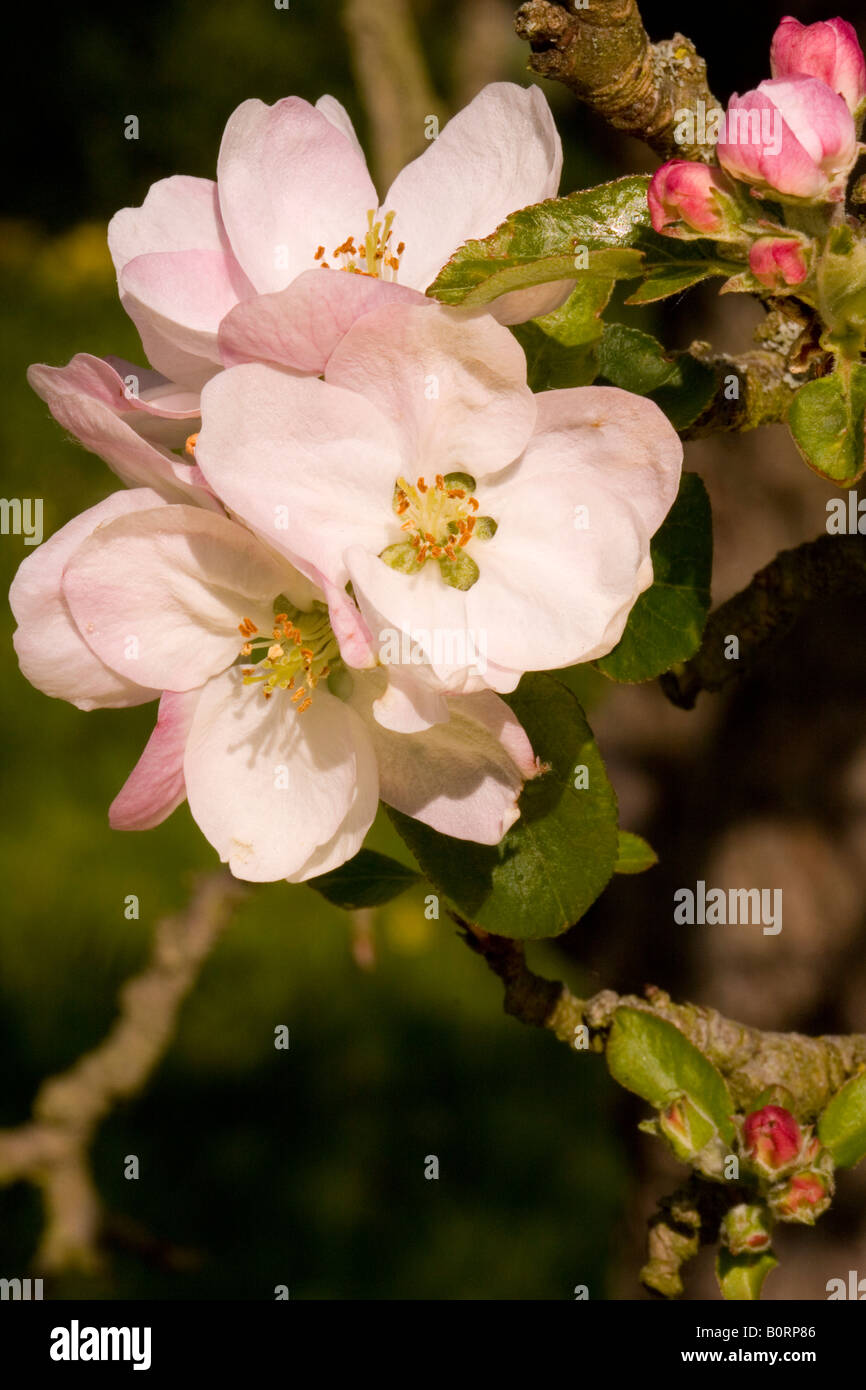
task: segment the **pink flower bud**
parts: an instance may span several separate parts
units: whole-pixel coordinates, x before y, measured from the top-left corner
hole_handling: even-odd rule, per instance
[[[840,18],[803,25],[795,18],[789,16],[782,19],[771,43],[771,70],[774,78],[783,78],[799,74],[806,75],[819,79],[845,100],[852,113],[857,112],[866,99],[866,62],[853,26]]]
[[[843,198],[848,176],[858,156],[858,145],[853,118],[844,100],[821,81],[809,76],[795,76],[762,82],[756,90],[732,97],[725,118],[724,134],[717,147],[719,161],[729,174],[751,185],[757,191],[790,200],[811,202],[838,201]]]
[[[803,243],[793,238],[768,236],[759,238],[750,249],[749,264],[752,273],[761,284],[774,291],[802,283],[808,275],[809,267]]]
[[[799,1154],[802,1143],[802,1135],[798,1124],[790,1112],[780,1106],[770,1105],[746,1115],[743,1128],[743,1140],[746,1153],[756,1163],[768,1170],[775,1171],[790,1163]]]
[[[827,1184],[820,1175],[810,1172],[796,1174],[781,1192],[772,1198],[773,1209],[779,1217],[810,1224],[827,1209],[830,1203],[830,1198]]]
[[[720,236],[726,232],[733,205],[726,179],[718,170],[702,163],[682,160],[670,160],[654,173],[648,192],[648,201],[653,227],[658,232],[673,236],[705,235]]]

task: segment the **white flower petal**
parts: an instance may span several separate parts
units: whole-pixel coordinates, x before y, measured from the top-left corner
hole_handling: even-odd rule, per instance
[[[557,195],[562,162],[561,142],[546,100],[539,87],[522,88],[512,83],[495,83],[487,86],[445,126],[428,149],[398,174],[382,205],[396,213],[392,241],[406,243],[400,266],[400,281],[424,291],[450,256],[467,240],[488,236],[511,212]]]
[[[184,773],[190,810],[201,830],[237,877],[251,881],[268,881],[323,872],[314,857],[343,831],[346,856],[354,852],[360,821],[372,821],[378,794],[368,734],[362,722],[324,688],[316,688],[311,706],[300,715],[288,692],[278,692],[267,702],[256,686],[243,686],[238,670],[229,671],[209,681],[202,691],[187,744]]]
[[[117,492],[73,519],[24,559],[10,587],[9,602],[19,627],[12,638],[22,672],[28,681],[46,695],[70,701],[82,710],[133,706],[158,698],[159,690],[122,676],[101,661],[83,639],[62,593],[62,574],[70,558],[100,524],[136,510],[148,510],[161,505],[161,498],[149,489]]]
[[[78,627],[93,651],[115,671],[134,672],[139,680],[161,689],[184,691],[197,687],[238,658],[243,640],[238,625],[247,618],[267,637],[273,626],[273,600],[292,579],[288,565],[267,551],[248,531],[224,517],[184,506],[168,506],[116,520],[98,529],[73,555],[64,574],[63,591]]]

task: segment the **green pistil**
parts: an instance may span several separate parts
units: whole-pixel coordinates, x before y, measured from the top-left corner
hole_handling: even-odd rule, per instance
[[[265,699],[269,699],[275,690],[293,690],[291,698],[300,713],[310,706],[314,689],[321,679],[337,676],[344,670],[337,642],[330,626],[327,606],[317,601],[309,613],[296,608],[281,594],[274,603],[274,625],[271,638],[255,637],[256,627],[246,618],[239,627],[246,640],[241,653],[244,658],[260,650],[267,653],[255,666],[243,668],[243,684],[261,684]]]
[[[472,587],[481,575],[477,563],[465,550],[471,540],[489,541],[496,532],[497,524],[493,518],[477,516],[479,502],[474,496],[475,479],[467,473],[457,472],[436,476],[434,484],[428,485],[422,476],[413,487],[402,475],[396,482],[392,505],[404,531],[408,533],[407,540],[388,545],[378,557],[398,572],[409,574],[418,573],[429,558],[437,561],[443,580],[450,586],[465,591]]]

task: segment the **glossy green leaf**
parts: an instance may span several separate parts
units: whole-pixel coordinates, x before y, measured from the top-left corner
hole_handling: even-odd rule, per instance
[[[864,413],[866,409],[866,366],[856,363],[836,370],[832,375],[806,383],[796,394],[789,409],[788,422],[797,447],[808,465],[822,476],[846,487],[858,480],[866,466],[864,450]]]
[[[716,1262],[716,1275],[724,1299],[730,1301],[756,1301],[760,1299],[762,1288],[767,1277],[778,1264],[777,1259],[770,1250],[758,1255],[734,1255],[723,1247],[718,1254]]]
[[[631,875],[640,874],[658,863],[658,856],[649,843],[639,835],[629,832],[619,831],[618,853],[614,871],[618,874]]]
[[[677,500],[650,545],[655,579],[651,587],[639,597],[630,614],[623,636],[613,651],[595,663],[598,670],[615,681],[632,683],[650,680],[694,654],[700,644],[709,608],[712,561],[712,521],[709,500],[700,477],[684,472]]]
[[[582,917],[604,888],[613,874],[618,845],[616,800],[600,755],[579,703],[569,690],[549,674],[529,674],[507,700],[526,731],[536,754],[550,769],[526,785],[520,799],[521,817],[497,846],[487,846],[438,834],[417,820],[391,810],[390,814],[399,832],[434,885],[462,915],[491,932],[515,938],[544,938],[558,935]]]
[[[608,302],[614,285],[614,280],[583,276],[564,305],[552,313],[512,327],[512,331],[522,346],[527,358],[528,382],[532,391],[588,385],[597,374],[598,344],[604,331],[600,316]]]
[[[685,240],[661,235],[645,225],[634,239],[634,244],[643,256],[643,282],[626,300],[626,304],[637,305],[650,303],[685,291],[697,283],[714,276],[733,276],[742,270],[742,264],[721,258],[714,242],[706,240]]]
[[[329,873],[307,880],[308,884],[334,905],[351,910],[384,904],[421,880],[421,875],[416,871],[383,854],[362,848],[354,858]]]
[[[821,1115],[818,1124],[818,1132],[821,1142],[830,1152],[836,1164],[842,1167],[852,1167],[866,1155],[866,1072],[862,1072],[847,1082],[832,1099]]]
[[[615,1012],[605,1052],[610,1073],[619,1084],[637,1094],[657,1109],[665,1109],[677,1096],[686,1095],[710,1118],[726,1142],[733,1142],[734,1132],[731,1118],[734,1108],[725,1080],[715,1066],[672,1024],[646,1011],[624,1007]]]
[[[558,199],[551,199],[511,214],[493,234],[484,239],[466,242],[443,268],[427,293],[446,304],[483,305],[507,292],[551,281],[577,279],[586,274],[610,279],[633,278],[640,275],[643,263],[641,254],[633,245],[638,233],[648,223],[647,191],[649,178],[642,176],[630,176]]]
[[[652,336],[632,327],[619,324],[606,324],[598,351],[598,368],[600,377],[611,384],[652,399],[665,413],[676,429],[683,430],[698,418],[714,397],[717,387],[717,376],[713,370],[698,361],[688,352],[678,352],[668,355],[661,344]]]

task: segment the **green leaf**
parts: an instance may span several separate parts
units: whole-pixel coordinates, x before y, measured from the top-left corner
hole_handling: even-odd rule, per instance
[[[646,1011],[624,1007],[615,1012],[606,1048],[606,1059],[611,1075],[621,1085],[639,1095],[657,1109],[664,1109],[678,1096],[685,1095],[712,1120],[723,1140],[733,1143],[734,1131],[731,1119],[734,1108],[725,1080],[715,1066],[672,1024]]]
[[[526,731],[535,753],[550,768],[525,786],[520,799],[520,818],[496,847],[440,835],[418,821],[392,810],[389,815],[432,883],[461,914],[491,932],[515,938],[544,938],[558,935],[583,916],[611,879],[617,854],[617,812],[615,796],[591,732],[576,698],[554,677],[544,674],[527,674],[507,701]]]
[[[716,373],[685,351],[669,355],[655,338],[634,328],[619,324],[606,324],[598,353],[599,375],[611,384],[651,399],[663,410],[676,429],[681,430],[694,422],[706,408],[714,397],[718,383]]]
[[[734,1255],[723,1247],[718,1254],[716,1262],[716,1274],[724,1300],[732,1301],[755,1301],[760,1299],[762,1287],[767,1277],[779,1262],[770,1250],[758,1255]]]
[[[644,281],[625,302],[630,305],[642,305],[683,292],[701,281],[714,276],[731,277],[742,270],[742,264],[719,257],[716,243],[705,239],[687,240],[660,235],[646,225],[635,236],[633,244],[642,253]]]
[[[597,371],[597,345],[601,338],[603,327],[600,317],[609,300],[614,284],[614,280],[583,276],[564,305],[549,314],[511,328],[523,348],[527,358],[529,387],[534,391],[586,385],[594,379]]]
[[[614,681],[631,683],[650,680],[693,655],[700,644],[710,603],[710,582],[712,563],[712,522],[709,500],[702,482],[697,474],[683,473],[677,500],[650,544],[655,582],[639,597],[630,614],[623,636],[611,653],[595,662],[597,669]]]
[[[650,178],[644,175],[627,177],[558,199],[551,199],[513,213],[488,238],[466,242],[440,272],[427,293],[447,304],[481,305],[507,292],[556,280],[578,279],[585,274],[609,279],[634,278],[642,273],[642,254],[632,246],[640,228],[648,223],[647,190]]]
[[[789,408],[788,422],[797,447],[808,465],[822,476],[841,485],[849,485],[857,481],[866,467],[866,455],[864,451],[864,412],[866,408],[866,366],[856,363],[838,369],[831,375],[807,383],[798,391]]]
[[[422,877],[418,872],[381,853],[362,848],[353,858],[335,870],[308,880],[308,884],[334,905],[349,910],[378,906],[389,901],[420,881]]]
[[[619,831],[618,854],[614,869],[616,874],[633,875],[641,873],[658,863],[658,856],[649,843],[639,835],[629,832]]]
[[[854,1167],[866,1154],[866,1071],[848,1081],[832,1099],[819,1118],[818,1133],[821,1142],[830,1152],[836,1164],[842,1167]]]

